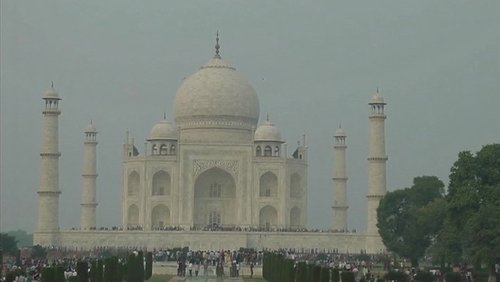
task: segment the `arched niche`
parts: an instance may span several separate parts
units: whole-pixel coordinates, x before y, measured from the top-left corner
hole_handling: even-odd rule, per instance
[[[214,167],[205,171],[198,176],[195,182],[194,193],[194,201],[193,222],[196,227],[204,227],[209,225],[215,221],[210,219],[210,214],[214,211],[218,211],[220,214],[218,222],[222,225],[236,225],[237,221],[236,214],[237,205],[236,204],[236,186],[235,181],[231,174],[223,169]]]
[[[290,179],[290,197],[293,198],[301,198],[302,196],[302,181],[300,175],[297,173],[293,173]]]
[[[135,170],[128,175],[128,196],[137,196],[139,193],[140,177],[139,175]]]
[[[260,177],[259,186],[259,196],[262,197],[276,197],[277,195],[278,185],[278,181],[277,177],[274,173],[270,172],[267,172]]]
[[[297,228],[301,226],[301,212],[300,208],[296,207],[293,207],[290,211],[290,227],[295,228]]]
[[[273,227],[277,225],[277,212],[275,208],[269,205],[262,208],[261,209],[259,213],[259,226],[267,229],[268,230]]]
[[[170,176],[166,171],[160,170],[153,175],[152,188],[152,196],[170,195],[171,185],[171,180]]]
[[[157,229],[161,229],[166,226],[170,225],[170,210],[165,205],[161,204],[159,204],[152,209],[151,218],[151,227],[153,230]]]
[[[127,214],[127,221],[129,226],[137,226],[139,223],[139,211],[138,207],[134,204],[133,204],[129,206]]]

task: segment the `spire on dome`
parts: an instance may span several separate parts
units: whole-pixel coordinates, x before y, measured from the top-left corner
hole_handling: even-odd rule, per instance
[[[216,37],[215,53],[215,54],[214,58],[218,58],[220,59],[221,57],[219,53],[220,48],[219,41],[219,33],[217,30]]]
[[[269,113],[267,113],[266,121],[269,122]]]
[[[164,112],[163,115],[163,119],[166,120],[166,112]]]

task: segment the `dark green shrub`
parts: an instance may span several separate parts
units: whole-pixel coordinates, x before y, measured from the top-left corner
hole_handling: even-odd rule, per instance
[[[308,282],[307,271],[307,266],[305,262],[300,262],[297,264],[296,277],[296,282]]]
[[[269,280],[269,278],[268,274],[269,270],[268,270],[270,266],[269,265],[269,258],[270,254],[266,253],[265,252],[263,259],[262,271],[262,275],[264,279]]]
[[[89,278],[88,267],[88,263],[84,261],[80,261],[78,262],[77,263],[76,272],[80,282],[88,282]]]
[[[103,280],[107,282],[121,282],[118,278],[118,259],[115,257],[109,257],[105,259],[104,264],[105,265],[104,269]]]
[[[152,270],[153,260],[153,256],[152,252],[148,252],[146,256],[145,276],[145,280],[149,280],[152,276]]]
[[[409,281],[409,277],[405,273],[397,271],[389,271],[385,276],[385,280],[393,280],[399,282],[404,282]]]
[[[97,262],[96,278],[96,282],[103,282],[103,260],[101,259],[100,258]]]
[[[48,268],[44,268],[41,273],[41,282],[54,282],[55,280],[55,272],[53,268],[47,267]]]
[[[449,272],[445,274],[445,278],[446,282],[461,282],[466,280],[464,279],[463,279],[461,274],[457,272]]]
[[[355,282],[355,277],[353,272],[349,271],[342,271],[341,274],[341,281],[344,282]]]
[[[321,266],[317,265],[314,265],[313,267],[312,265],[313,279],[312,281],[317,281],[319,282],[320,280]]]
[[[65,282],[65,278],[64,273],[65,270],[64,267],[60,266],[55,266],[57,267],[53,267],[54,271],[54,282]]]
[[[138,254],[137,255],[133,254],[129,255],[127,263],[127,274],[126,281],[129,282],[143,282],[144,280],[144,264],[142,252],[138,252]]]
[[[313,265],[309,264],[307,266],[307,273],[308,281],[314,281],[314,276]]]
[[[137,282],[143,282],[144,280],[145,274],[144,263],[144,259],[143,252],[139,250],[136,261],[137,265],[138,266],[136,266],[138,270]]]
[[[136,265],[135,260],[136,262],[136,257],[133,253],[129,255],[127,259],[126,270],[127,268],[126,277],[126,281],[129,282],[135,282],[136,280],[136,276],[138,271]]]
[[[330,280],[330,268],[326,267],[321,267],[320,276],[320,282],[329,282]]]
[[[71,276],[73,277],[69,277],[67,281],[68,282],[79,282],[79,278],[76,276]]]
[[[283,269],[282,280],[280,281],[294,281],[294,261],[290,259],[284,259],[283,262]]]
[[[340,273],[339,269],[335,268],[331,270],[332,274],[332,282],[340,282]]]
[[[432,282],[436,280],[434,276],[431,272],[419,271],[416,275],[414,280],[417,282]]]

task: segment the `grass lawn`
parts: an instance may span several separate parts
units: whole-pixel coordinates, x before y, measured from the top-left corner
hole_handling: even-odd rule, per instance
[[[154,275],[148,280],[146,281],[151,282],[165,282],[169,280],[174,276],[170,275]]]

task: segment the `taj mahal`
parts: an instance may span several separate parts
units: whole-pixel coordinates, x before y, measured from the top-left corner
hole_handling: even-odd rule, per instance
[[[377,92],[368,103],[370,129],[368,165],[367,210],[367,230],[362,233],[348,232],[347,219],[349,209],[346,194],[348,180],[346,171],[347,137],[344,129],[338,127],[334,137],[334,162],[331,207],[325,207],[325,213],[332,212],[332,224],[330,232],[312,232],[307,230],[308,206],[308,145],[305,138],[292,147],[282,138],[280,130],[269,118],[259,122],[260,110],[258,95],[248,81],[233,67],[221,57],[219,41],[217,36],[214,56],[181,84],[177,91],[174,103],[176,115],[172,121],[165,117],[152,127],[143,152],[139,152],[134,141],[127,133],[123,147],[123,171],[121,203],[121,221],[119,229],[102,230],[96,228],[97,190],[97,130],[92,122],[83,132],[83,161],[80,229],[62,230],[59,226],[59,198],[61,192],[59,188],[59,142],[58,125],[61,97],[53,86],[44,94],[43,125],[40,186],[38,190],[38,221],[34,237],[34,244],[85,249],[100,247],[121,247],[161,248],[186,247],[195,250],[253,248],[258,249],[303,248],[355,253],[382,253],[385,248],[378,233],[376,211],[380,200],[386,192],[385,101]]]

